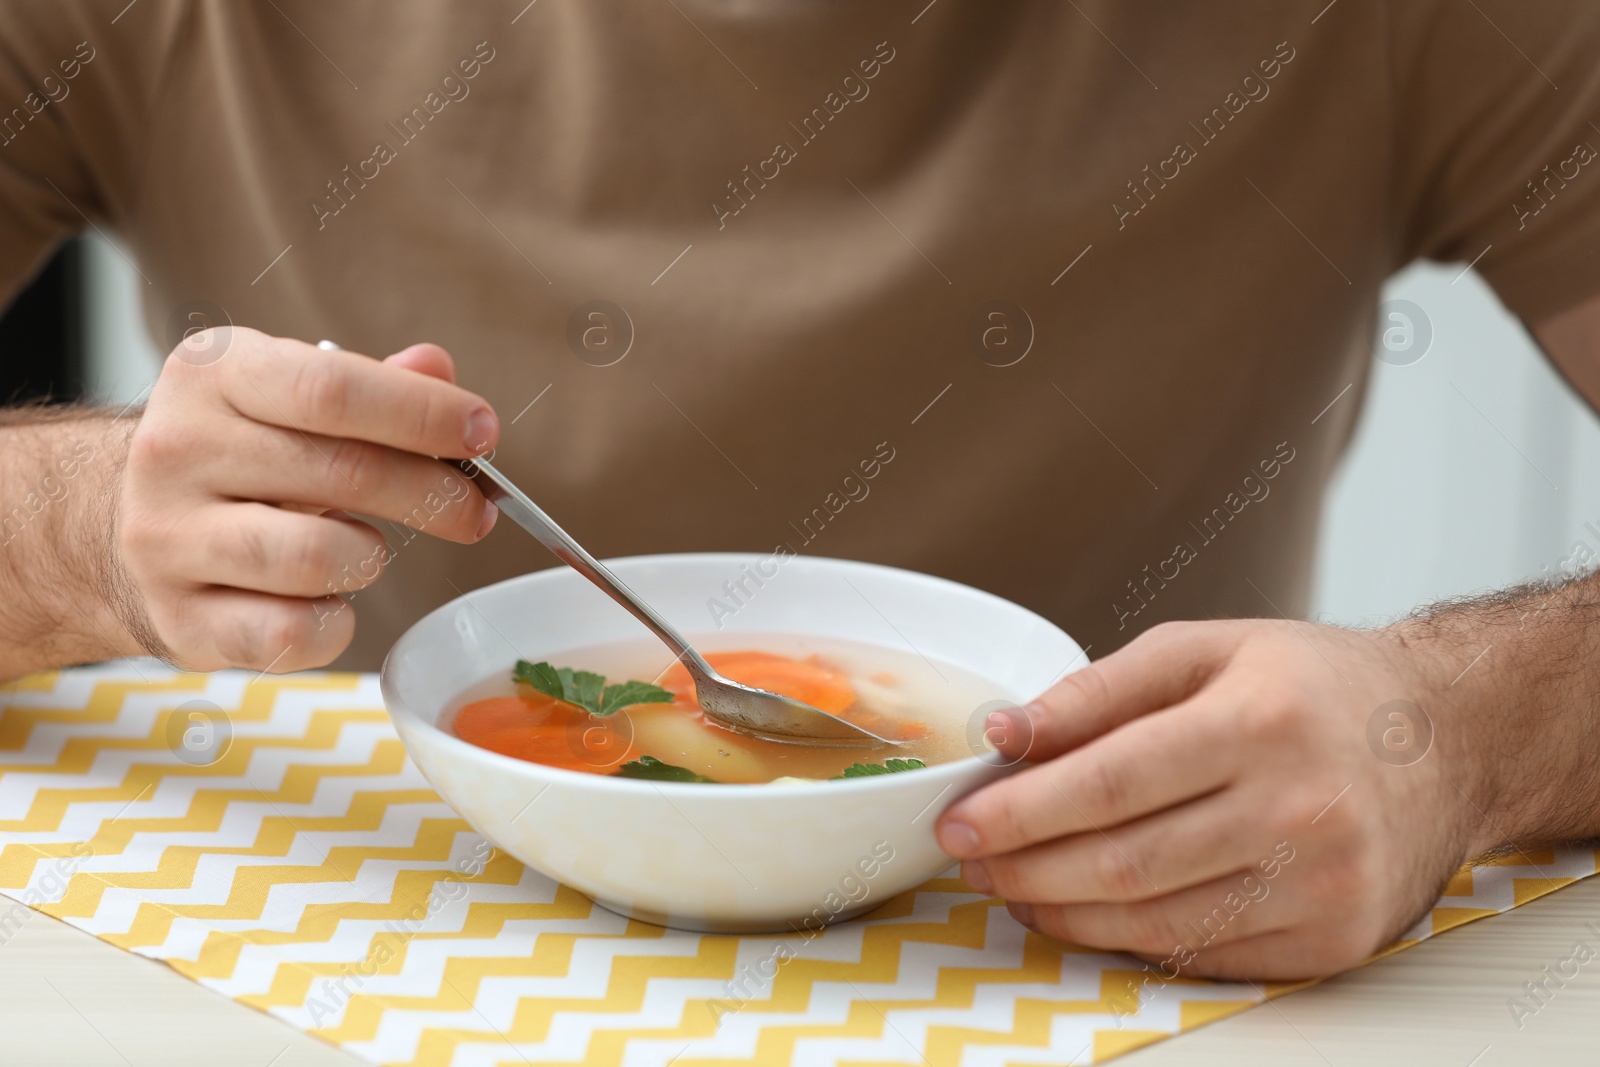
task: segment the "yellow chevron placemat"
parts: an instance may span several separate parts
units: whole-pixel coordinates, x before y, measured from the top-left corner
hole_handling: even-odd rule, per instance
[[[1242,1010],[1300,985],[1168,981],[1131,957],[1063,946],[1025,931],[997,903],[947,876],[890,900],[868,917],[815,935],[719,936],[675,932],[617,917],[494,850],[441,802],[402,752],[372,675],[184,675],[138,661],[34,677],[0,690],[0,893],[22,903],[0,907],[0,944],[34,907],[375,1063],[460,1067],[517,1063],[622,1065],[919,1064],[939,1067],[1093,1063]],[[1595,850],[1571,847],[1517,857],[1461,871],[1434,910],[1394,948],[1510,908],[1596,872]]]

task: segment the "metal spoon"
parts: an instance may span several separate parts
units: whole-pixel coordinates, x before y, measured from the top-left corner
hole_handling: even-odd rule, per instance
[[[470,476],[474,476],[487,497],[568,566],[582,574],[643,623],[675,654],[695,682],[699,705],[710,719],[732,729],[776,740],[840,744],[845,743],[883,745],[899,744],[795,699],[742,684],[722,676],[669,624],[612,572],[592,556],[514,484],[484,459],[461,460],[458,465]]]
[[[512,482],[485,459],[457,460],[457,465],[478,483],[485,496],[566,564],[583,575],[643,623],[674,653],[694,680],[700,706],[711,720],[734,730],[776,740],[830,744],[896,745],[900,744],[795,699],[742,684],[722,676],[669,624],[614,574],[591,555]],[[321,341],[317,347],[336,351],[340,346],[330,341]]]

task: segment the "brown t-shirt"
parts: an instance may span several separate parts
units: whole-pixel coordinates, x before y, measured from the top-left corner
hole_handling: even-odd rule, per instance
[[[600,556],[724,549],[852,557],[937,573],[1014,599],[1057,621],[1100,655],[1164,618],[1303,613],[1322,491],[1360,409],[1380,283],[1416,256],[1475,262],[1514,313],[1535,322],[1600,291],[1600,128],[1600,7],[1583,0],[1184,0],[839,3],[834,0],[511,0],[496,4],[13,0],[0,9],[0,279],[14,290],[60,238],[91,223],[121,237],[143,271],[148,322],[165,347],[194,313],[380,355],[428,339],[454,352],[464,384],[494,401],[506,426],[496,461]],[[553,563],[528,537],[506,522],[483,544],[465,548],[389,531],[397,551],[385,580],[355,596],[359,636],[344,665],[372,667],[401,628],[459,591]],[[738,588],[708,591],[706,618],[677,620],[692,632],[737,608]]]

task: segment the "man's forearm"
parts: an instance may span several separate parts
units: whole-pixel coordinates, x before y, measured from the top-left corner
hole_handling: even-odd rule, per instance
[[[82,408],[30,408],[0,412],[0,588],[5,589],[4,610],[0,612],[0,678],[11,679],[38,670],[142,652],[123,616],[137,621],[138,611],[118,611],[116,605],[132,595],[121,575],[114,546],[117,488],[135,418]]]
[[[1600,575],[1593,574],[1565,581],[1533,583],[1470,601],[1440,605],[1385,630],[1416,656],[1428,681],[1429,714],[1442,755],[1462,772],[1456,784],[1466,801],[1481,810],[1479,847],[1600,836]]]

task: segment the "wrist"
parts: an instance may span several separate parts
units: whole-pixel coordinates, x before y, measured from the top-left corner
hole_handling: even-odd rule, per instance
[[[0,628],[0,677],[15,677],[41,669],[141,653],[143,649],[126,624],[112,591],[121,567],[116,550],[115,526],[121,473],[127,440],[137,420],[81,410],[16,412],[2,432],[11,460],[4,467],[4,498],[12,506],[0,510],[0,571],[13,595]]]
[[[1507,791],[1504,768],[1493,758],[1493,700],[1485,700],[1471,676],[1484,662],[1468,665],[1483,647],[1455,626],[1441,627],[1433,617],[1411,617],[1374,632],[1386,652],[1399,681],[1395,697],[1413,702],[1422,720],[1405,724],[1414,735],[1425,730],[1429,747],[1422,757],[1400,769],[1427,776],[1438,807],[1427,818],[1448,823],[1450,831],[1458,838],[1463,862],[1505,843],[1505,834],[1495,831],[1487,814],[1502,807],[1500,799]]]
[[[1409,663],[1420,704],[1432,722],[1442,788],[1467,814],[1466,830],[1472,856],[1512,844],[1588,837],[1600,833],[1600,806],[1592,766],[1600,736],[1592,706],[1600,647],[1585,623],[1595,592],[1576,581],[1558,587],[1531,586],[1403,620],[1381,632]]]

